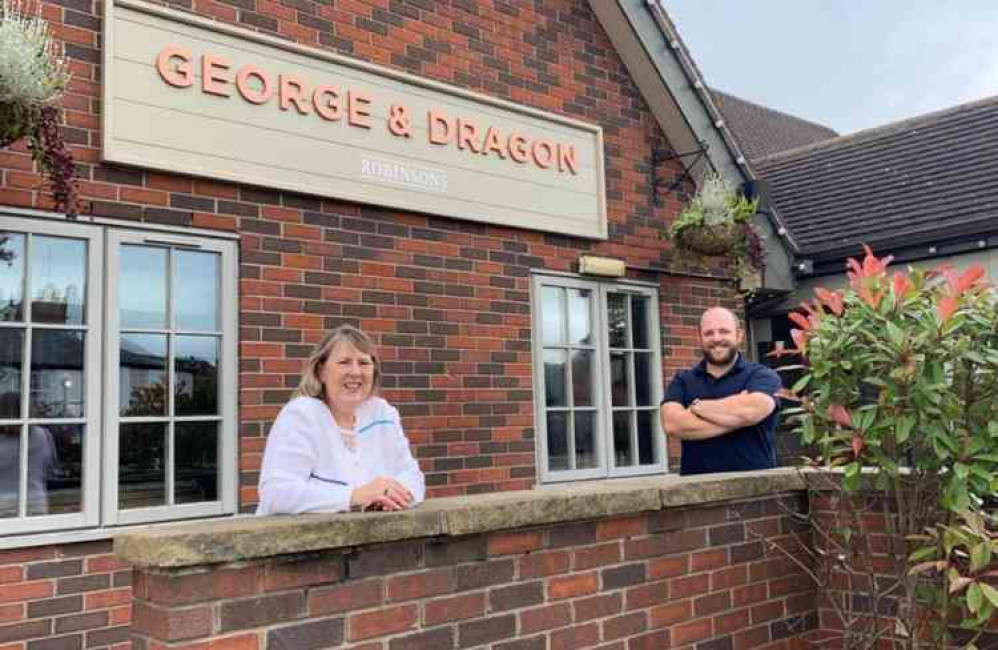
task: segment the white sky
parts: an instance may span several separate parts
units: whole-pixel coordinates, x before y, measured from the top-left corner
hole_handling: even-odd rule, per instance
[[[998,0],[660,0],[670,15],[710,86],[751,101],[817,122],[844,133],[875,126],[998,94]]]

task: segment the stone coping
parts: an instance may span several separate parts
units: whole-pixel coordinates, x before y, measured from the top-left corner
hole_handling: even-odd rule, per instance
[[[583,520],[630,515],[662,509],[730,501],[806,489],[804,478],[795,467],[760,471],[683,477],[672,475],[537,487],[532,490],[432,499],[412,510],[388,513],[376,512],[259,517],[245,516],[207,522],[156,525],[123,533],[114,538],[114,553],[135,566],[167,569],[252,560],[275,556],[315,552],[411,539],[464,535]]]

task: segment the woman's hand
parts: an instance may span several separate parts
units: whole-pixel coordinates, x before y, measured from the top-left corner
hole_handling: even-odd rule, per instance
[[[353,490],[351,497],[351,507],[358,507],[363,510],[372,509],[379,509],[389,511],[403,510],[413,503],[413,496],[409,490],[399,482],[391,478],[385,477],[379,477],[366,484]]]

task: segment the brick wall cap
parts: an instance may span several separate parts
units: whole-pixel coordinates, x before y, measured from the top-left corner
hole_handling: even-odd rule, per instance
[[[244,561],[260,558],[346,548],[411,539],[472,534],[641,513],[654,510],[742,499],[805,489],[804,480],[799,471],[790,467],[765,471],[683,477],[673,475],[651,478],[627,479],[540,487],[533,490],[431,499],[414,510],[391,513],[347,513],[265,517],[246,516],[220,521],[153,526],[120,534],[114,540],[114,552],[132,565],[165,569]]]

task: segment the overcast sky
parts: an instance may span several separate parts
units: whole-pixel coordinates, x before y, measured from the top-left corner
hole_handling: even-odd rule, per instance
[[[661,0],[691,51],[709,85],[751,101],[829,126],[843,134],[998,94],[998,0]]]

